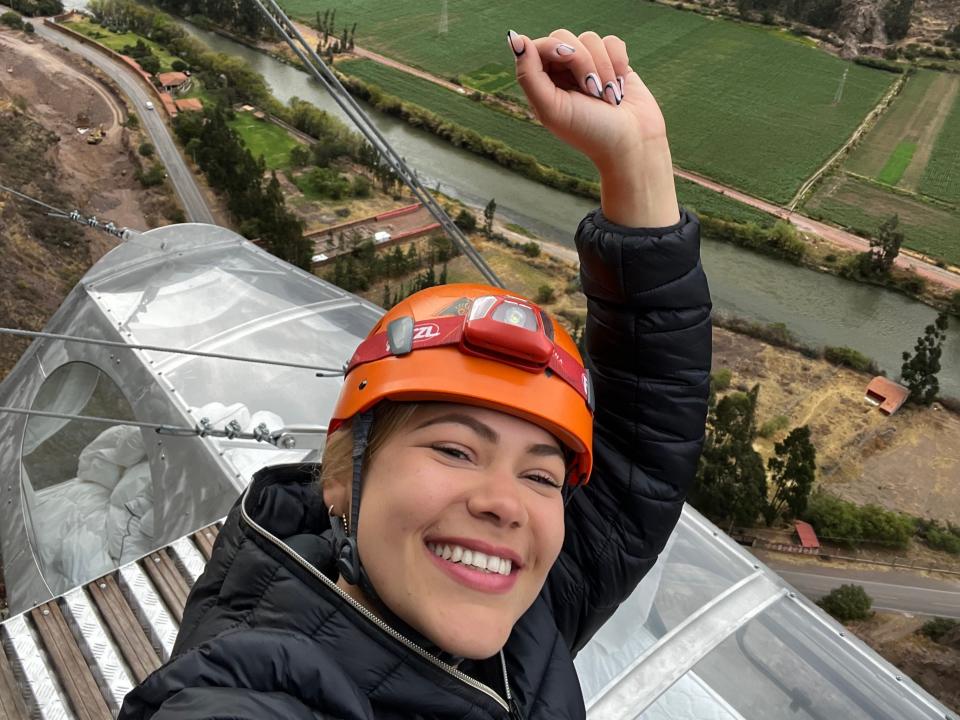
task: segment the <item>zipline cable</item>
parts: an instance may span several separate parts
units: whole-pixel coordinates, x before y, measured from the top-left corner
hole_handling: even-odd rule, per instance
[[[0,327],[0,334],[5,334],[23,337],[48,339],[129,349],[135,349],[227,360],[310,370],[316,372],[318,377],[335,377],[344,375],[342,368],[319,367],[308,364],[258,358],[244,357],[222,353],[180,349],[176,349],[163,346],[129,343],[45,332],[24,330]]]
[[[19,198],[47,209],[50,216],[68,220],[73,222],[100,230],[119,238],[126,239],[132,234],[138,232],[125,227],[118,227],[111,221],[102,222],[94,216],[87,217],[81,214],[78,210],[66,211],[55,207],[38,199],[4,185],[0,184],[0,191],[5,191]]]

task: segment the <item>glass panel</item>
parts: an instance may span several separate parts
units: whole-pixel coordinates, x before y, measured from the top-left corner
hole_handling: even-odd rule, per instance
[[[741,554],[717,540],[689,509],[685,509],[677,528],[658,563],[576,658],[576,665],[584,696],[588,700],[629,667],[645,651],[665,634],[718,595],[754,571]]]
[[[275,313],[343,297],[342,291],[280,267],[253,252],[233,247],[226,253],[222,249],[176,256],[137,271],[125,273],[96,285],[97,298],[110,312],[116,321],[128,327],[139,341],[148,344],[165,344],[167,338],[174,337],[178,347],[189,347],[212,338],[223,332]]]
[[[87,363],[70,363],[59,368],[43,382],[32,409],[116,419],[116,424],[30,416],[21,470],[25,518],[31,543],[45,580],[53,593],[60,593],[103,574],[151,549],[153,532],[153,482],[141,429],[123,422],[134,418],[131,406],[117,386],[104,372]]]
[[[340,377],[318,378],[314,371],[204,358],[189,358],[166,374],[189,406],[199,407],[215,401],[225,404],[242,403],[251,414],[268,410],[280,417],[286,426],[326,424],[333,409],[342,381]],[[352,305],[348,307],[286,320],[231,339],[216,346],[214,351],[244,357],[268,357],[275,360],[339,368],[349,359],[357,345],[378,318],[378,313],[362,305]]]
[[[693,670],[728,706],[747,719],[782,720],[908,720],[915,718],[942,718],[941,714],[925,704],[907,679],[897,683],[868,658],[875,657],[851,638],[843,638],[830,626],[815,619],[794,600],[785,598],[748,623],[699,662]],[[659,707],[669,702],[670,690],[658,702]]]

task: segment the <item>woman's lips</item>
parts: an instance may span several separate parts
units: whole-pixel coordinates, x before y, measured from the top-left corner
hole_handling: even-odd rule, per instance
[[[471,565],[466,565],[445,560],[438,556],[424,544],[424,551],[435,565],[452,579],[460,584],[477,591],[495,594],[503,594],[509,592],[515,585],[519,574],[516,569],[508,574],[504,575],[494,572],[483,571]]]

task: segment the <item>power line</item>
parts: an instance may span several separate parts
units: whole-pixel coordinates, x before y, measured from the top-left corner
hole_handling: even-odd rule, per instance
[[[318,377],[335,377],[343,375],[343,370],[336,368],[318,367],[313,365],[300,363],[238,356],[229,354],[171,348],[163,346],[139,344],[45,332],[24,330],[0,327],[0,334],[4,334],[23,337],[48,339],[128,349],[135,349],[227,360],[310,370],[316,372]]]
[[[48,215],[59,218],[64,219],[102,231],[125,240],[133,231],[125,227],[118,227],[111,221],[100,221],[94,216],[84,216],[78,210],[66,211],[55,207],[38,199],[8,187],[0,184],[0,191],[5,191],[21,199],[35,204],[48,210]]]

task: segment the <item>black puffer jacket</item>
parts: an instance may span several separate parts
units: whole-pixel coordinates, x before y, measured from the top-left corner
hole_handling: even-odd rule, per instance
[[[565,546],[537,600],[516,625],[501,655],[482,662],[464,662],[455,670],[372,620],[335,588],[328,515],[313,481],[313,466],[290,466],[262,471],[230,515],[219,537],[212,560],[191,594],[173,658],[126,697],[120,719],[267,718],[365,720],[376,718],[541,719],[584,718],[584,707],[572,659],[651,568],[677,521],[693,476],[703,437],[711,351],[710,298],[699,258],[699,223],[686,211],[677,226],[659,229],[630,229],[610,224],[598,211],[587,216],[577,232],[583,289],[590,301],[586,335],[597,400],[593,478],[567,505]]]

